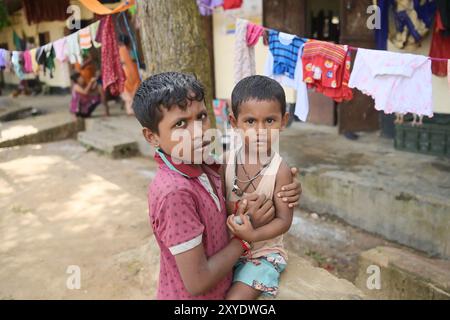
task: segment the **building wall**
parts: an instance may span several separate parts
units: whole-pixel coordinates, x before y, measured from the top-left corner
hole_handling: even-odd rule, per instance
[[[22,38],[22,30],[27,37],[34,37],[36,45],[39,45],[39,33],[49,32],[50,37],[50,41],[54,41],[64,37],[64,30],[66,25],[66,21],[59,21],[43,22],[36,24],[28,25],[24,10],[22,9],[14,14],[11,18],[11,26],[0,31],[0,43],[8,43],[8,50],[16,50],[13,41],[13,29]],[[44,76],[43,70],[39,72],[40,81],[50,86],[54,87],[67,88],[71,86],[70,77],[70,71],[69,62],[61,63],[55,59],[55,68],[52,79],[48,73]],[[77,0],[72,0],[71,4],[80,6],[81,20],[91,20],[95,15],[87,9]],[[4,71],[4,79],[6,84],[18,84],[19,80],[15,73]],[[24,79],[30,79],[36,77],[33,75],[27,75]],[[107,6],[114,7],[114,5],[109,5]]]

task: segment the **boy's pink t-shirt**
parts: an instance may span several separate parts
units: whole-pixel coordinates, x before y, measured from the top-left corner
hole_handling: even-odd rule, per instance
[[[226,225],[226,210],[220,175],[209,167],[203,166],[205,171],[214,185],[219,195],[216,201],[205,186],[205,176],[202,170],[189,165],[173,165],[187,177],[171,169],[162,160],[156,153],[155,160],[160,164],[159,169],[148,190],[148,196],[150,219],[154,234],[160,248],[160,272],[157,293],[157,299],[202,299],[206,300],[219,299],[224,299],[225,295],[231,284],[232,271],[210,291],[200,296],[192,296],[185,288],[176,264],[175,255],[189,250],[200,244],[204,246],[205,253],[207,257],[214,255],[228,244],[229,237]]]

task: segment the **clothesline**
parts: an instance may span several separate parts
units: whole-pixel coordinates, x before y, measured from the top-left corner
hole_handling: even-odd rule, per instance
[[[447,62],[450,59],[441,58],[437,58],[426,56],[429,59],[433,61]],[[213,7],[206,5],[202,3],[198,3],[198,5],[203,7],[212,11],[218,7]],[[234,19],[243,19],[241,18],[228,12],[224,11],[223,13],[227,16],[228,16]],[[277,30],[263,26],[264,25],[257,25],[263,28],[267,31],[274,31],[278,32],[278,30]],[[356,47],[347,45],[348,49],[354,51],[358,51],[356,50],[360,49],[359,47]],[[314,40],[316,39],[312,39],[304,38],[310,40]],[[361,48],[362,49],[364,49],[365,48]]]
[[[60,40],[66,38],[70,36],[78,33],[82,30],[86,28],[90,28],[92,24],[93,25],[101,20],[102,19],[100,19],[88,25],[83,28],[82,28],[71,34],[55,40],[40,46],[36,47],[36,49],[38,49],[43,48]],[[14,52],[24,52],[27,50],[7,50],[5,51]]]

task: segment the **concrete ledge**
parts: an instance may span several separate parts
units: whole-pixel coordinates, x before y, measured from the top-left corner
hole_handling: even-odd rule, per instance
[[[102,129],[104,130],[90,131],[84,131],[78,133],[78,141],[84,145],[91,148],[104,153],[114,158],[119,158],[130,157],[138,154],[138,147],[136,141],[122,135],[120,135],[110,130]]]
[[[423,251],[443,257],[450,257],[450,199],[437,195],[422,195],[388,185],[383,185],[378,181],[349,172],[331,170],[323,168],[309,168],[304,170],[302,181],[303,193],[301,206],[320,213],[328,213],[338,216],[353,225],[400,243]]]
[[[362,253],[359,259],[359,272],[356,281],[356,285],[369,297],[375,299],[396,299],[443,300],[441,299],[450,300],[450,261],[432,259],[420,256],[411,252],[395,248],[387,247],[378,247]],[[381,289],[368,290],[366,283],[369,276],[366,269],[371,265],[375,265],[380,267]]]
[[[312,266],[310,262],[294,254],[290,254],[287,268],[282,274],[280,284],[279,293],[276,299],[279,300],[360,300],[365,298],[364,293],[347,280],[338,278],[324,269]]]
[[[77,132],[83,129],[84,125],[83,121],[74,121],[72,117],[68,114],[50,114],[48,115],[38,116],[30,118],[2,123],[0,129],[0,147],[10,147],[19,145],[50,142],[75,137]]]

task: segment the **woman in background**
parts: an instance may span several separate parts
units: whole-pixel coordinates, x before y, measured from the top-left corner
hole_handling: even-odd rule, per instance
[[[125,73],[126,79],[123,93],[120,95],[124,102],[126,111],[128,115],[134,115],[132,104],[134,95],[140,84],[139,72],[138,69],[137,64],[130,54],[130,39],[127,35],[121,34],[119,37],[119,52],[122,65],[123,69]]]

